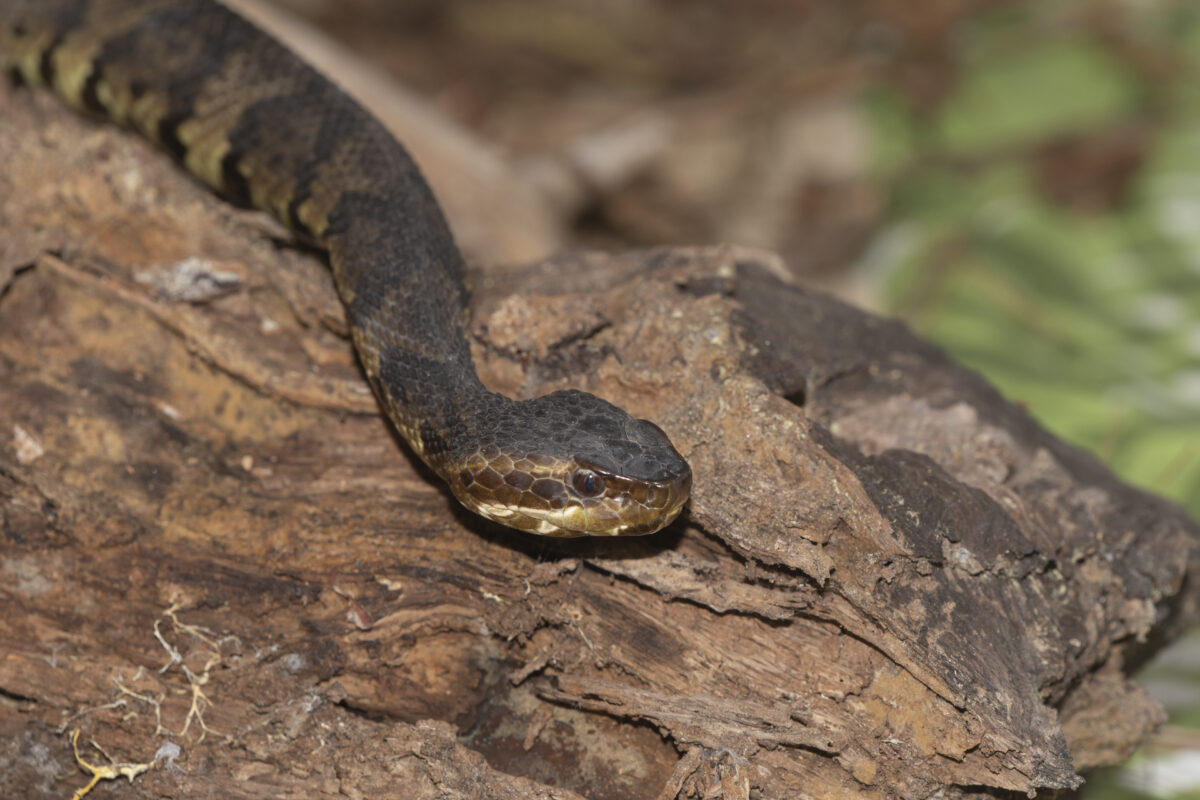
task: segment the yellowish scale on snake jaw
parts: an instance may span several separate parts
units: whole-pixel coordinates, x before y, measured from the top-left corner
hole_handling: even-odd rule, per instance
[[[108,117],[158,142],[192,173],[230,199],[265,209],[325,249],[363,370],[397,431],[468,509],[512,528],[549,536],[649,534],[672,522],[690,497],[692,470],[660,428],[590,394],[570,389],[519,402],[487,390],[476,375],[465,333],[468,303],[464,262],[434,195],[404,147],[366,111],[275,40],[214,0],[0,0],[0,55],[28,84],[49,84],[77,108]]]

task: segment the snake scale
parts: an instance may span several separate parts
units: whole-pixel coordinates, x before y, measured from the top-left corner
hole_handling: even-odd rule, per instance
[[[648,534],[673,521],[690,495],[692,471],[660,428],[592,395],[571,389],[520,402],[487,390],[477,376],[465,334],[468,302],[464,262],[433,193],[404,147],[358,104],[275,40],[215,0],[0,0],[0,54],[21,82],[51,86],[73,106],[132,128],[163,146],[194,175],[231,200],[266,210],[325,249],[363,368],[384,411],[409,445],[446,483],[466,508],[513,528],[553,536]]]

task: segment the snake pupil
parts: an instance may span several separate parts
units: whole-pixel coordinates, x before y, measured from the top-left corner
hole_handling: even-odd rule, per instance
[[[582,469],[574,474],[573,481],[573,485],[577,492],[586,497],[592,497],[601,493],[604,488],[604,483],[602,477],[591,471]]]

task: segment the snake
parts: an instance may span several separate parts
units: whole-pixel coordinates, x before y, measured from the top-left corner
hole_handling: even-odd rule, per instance
[[[433,192],[405,147],[371,114],[285,46],[218,0],[0,0],[0,59],[18,83],[51,88],[77,110],[102,117],[137,132],[161,146],[195,177],[229,201],[265,210],[325,252],[361,366],[385,415],[413,452],[439,476],[462,505],[488,519],[528,533],[561,537],[653,534],[676,518],[691,495],[692,470],[661,428],[591,394],[571,388],[519,401],[487,389],[477,373],[467,336],[470,298],[466,264]]]

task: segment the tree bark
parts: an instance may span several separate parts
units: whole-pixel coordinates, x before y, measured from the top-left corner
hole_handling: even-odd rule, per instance
[[[1079,772],[1123,760],[1164,716],[1126,673],[1197,616],[1197,529],[1176,506],[1120,483],[1092,457],[1056,440],[976,376],[892,323],[780,280],[769,256],[728,248],[570,255],[525,267],[477,272],[476,355],[489,386],[522,397],[571,386],[590,390],[664,426],[694,467],[694,498],[682,521],[641,540],[555,541],[510,532],[467,514],[389,433],[357,368],[334,292],[318,256],[294,247],[274,224],[215,200],[154,149],[120,130],[77,118],[45,94],[0,89],[0,599],[0,795],[66,795],[88,781],[68,738],[78,729],[81,760],[147,765],[121,792],[122,798],[429,797],[494,798],[891,798],[1004,796],[1076,787]]]

